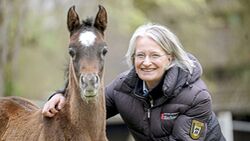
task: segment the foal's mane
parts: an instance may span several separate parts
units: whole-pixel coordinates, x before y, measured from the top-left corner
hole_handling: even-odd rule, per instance
[[[92,17],[89,17],[84,20],[82,20],[82,22],[78,28],[74,30],[70,33],[70,36],[74,34],[72,33],[74,33],[79,30],[81,29],[92,28],[94,27],[94,21]]]
[[[92,27],[93,25],[93,18],[91,17],[89,17],[84,20],[82,20],[82,27]]]

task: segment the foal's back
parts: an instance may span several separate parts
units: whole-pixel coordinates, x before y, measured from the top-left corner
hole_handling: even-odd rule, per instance
[[[63,113],[59,114],[53,118],[43,117],[39,108],[28,100],[20,97],[5,97],[0,99],[0,136],[0,140],[13,141],[61,141],[65,140],[64,133],[64,128],[70,128],[64,126],[63,122],[66,122]]]
[[[21,140],[20,138],[22,137],[22,141],[24,136],[29,136],[31,135],[27,135],[28,131],[34,130],[34,129],[38,130],[38,127],[33,127],[34,123],[37,122],[38,118],[32,118],[32,116],[36,115],[41,112],[37,106],[32,103],[28,100],[20,97],[4,97],[0,99],[0,127],[0,134],[1,140],[13,140],[13,141],[17,140]]]

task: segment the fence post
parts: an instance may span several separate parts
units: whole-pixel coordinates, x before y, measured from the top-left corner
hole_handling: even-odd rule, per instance
[[[229,111],[223,111],[219,112],[217,116],[218,118],[218,120],[220,124],[222,132],[227,141],[231,141],[235,140],[233,138],[233,126],[232,113]]]

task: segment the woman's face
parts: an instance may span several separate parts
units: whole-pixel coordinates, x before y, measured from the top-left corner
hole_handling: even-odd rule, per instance
[[[138,37],[136,41],[136,44],[134,58],[134,63],[136,72],[140,78],[141,79],[145,81],[149,89],[151,89],[155,87],[160,81],[162,77],[163,76],[167,66],[171,63],[172,57],[163,50],[152,38],[145,36],[143,37]]]

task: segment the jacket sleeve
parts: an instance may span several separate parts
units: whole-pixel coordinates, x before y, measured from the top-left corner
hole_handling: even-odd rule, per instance
[[[118,78],[114,80],[109,84],[107,85],[105,89],[106,105],[107,117],[106,117],[107,119],[118,114],[118,113],[115,102],[114,97],[115,99],[114,95],[114,91],[116,90],[114,90],[118,80],[116,80],[120,78]]]
[[[205,90],[203,90],[196,95],[189,109],[182,115],[181,115],[176,119],[175,124],[173,128],[171,136],[169,138],[170,141],[197,141],[202,141],[205,139],[207,132],[207,123],[209,119],[209,118],[212,114],[211,101],[211,97],[209,93]]]

